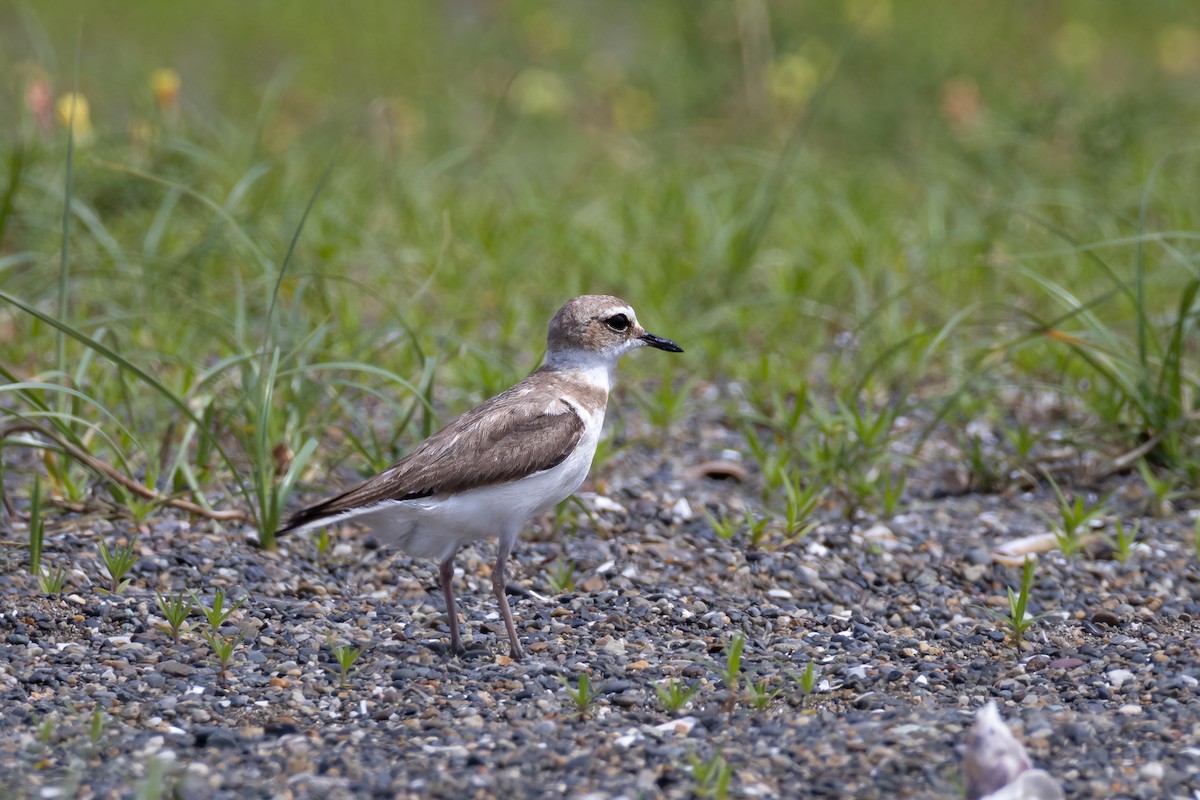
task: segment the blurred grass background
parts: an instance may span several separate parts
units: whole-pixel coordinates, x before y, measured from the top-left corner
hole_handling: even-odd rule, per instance
[[[332,380],[307,402],[296,402],[313,363],[371,364],[449,398],[455,411],[535,366],[549,315],[569,295],[611,292],[631,299],[647,327],[686,346],[686,360],[633,359],[622,369],[633,384],[696,377],[741,382],[768,417],[806,387],[868,403],[956,391],[973,398],[1012,381],[1075,395],[1133,444],[1182,425],[1194,408],[1197,187],[1196,131],[1200,129],[1200,9],[1192,2],[897,3],[890,0],[558,3],[457,1],[441,3],[0,3],[0,146],[3,150],[0,281],[4,291],[111,345],[198,408],[219,392],[202,374],[280,346],[283,389],[269,401],[288,409],[271,438],[301,438],[355,412]],[[164,424],[102,359],[80,365],[88,348],[68,342],[69,364],[55,360],[55,328],[10,305],[0,310],[0,361],[12,376],[73,383],[124,420],[142,447]],[[1180,385],[1167,387],[1169,422],[1148,422],[1131,393],[1170,381],[1172,367]],[[76,147],[69,163],[63,108],[53,106],[76,85],[88,108],[76,107]],[[357,401],[396,389],[375,375],[342,386]],[[403,405],[361,421],[366,429],[419,413]],[[276,296],[278,272],[310,200],[313,204]],[[70,162],[73,212],[63,262],[63,207]],[[402,439],[366,447],[374,461],[404,449]],[[227,378],[241,389],[261,373]],[[277,330],[267,318],[277,298]]]

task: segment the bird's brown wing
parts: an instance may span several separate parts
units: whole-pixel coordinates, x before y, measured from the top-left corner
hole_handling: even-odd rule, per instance
[[[385,471],[344,493],[296,512],[276,534],[280,535],[311,525],[315,522],[383,502],[408,500],[484,487],[515,480],[532,473],[549,469],[563,462],[579,443],[585,431],[584,421],[572,405],[561,399],[539,404],[517,402],[506,392],[473,409],[417,446],[412,452]]]

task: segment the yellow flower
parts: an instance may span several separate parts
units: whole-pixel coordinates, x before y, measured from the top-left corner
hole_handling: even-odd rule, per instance
[[[801,105],[808,100],[819,84],[820,78],[817,67],[808,59],[798,53],[787,56],[771,65],[769,80],[769,87],[772,94],[777,100],[788,104]]]
[[[85,146],[93,141],[95,137],[93,128],[90,119],[90,110],[87,100],[82,94],[73,92],[61,95],[56,104],[57,114],[60,124],[71,129],[76,145]]]
[[[172,68],[162,68],[152,72],[150,81],[152,90],[156,103],[161,110],[170,111],[178,107],[179,92],[181,81],[179,74]]]
[[[527,68],[516,76],[509,91],[509,102],[524,114],[547,116],[559,116],[566,112],[570,99],[567,88],[562,79],[555,73],[547,70],[535,68]]]
[[[649,128],[655,123],[658,113],[658,105],[653,96],[647,92],[631,86],[625,86],[615,93],[612,102],[612,112],[614,125],[621,130],[635,133]]]
[[[1185,75],[1200,71],[1200,33],[1196,29],[1176,24],[1165,28],[1158,34],[1158,62],[1163,71],[1173,75]]]

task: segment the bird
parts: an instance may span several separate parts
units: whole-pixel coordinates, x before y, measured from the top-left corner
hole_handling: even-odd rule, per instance
[[[379,543],[416,557],[436,559],[448,617],[451,653],[463,655],[453,585],[454,557],[465,544],[485,537],[499,540],[491,583],[508,635],[512,660],[524,658],[506,595],[506,563],[522,530],[531,519],[571,496],[586,479],[598,444],[617,363],[627,353],[647,346],[676,354],[684,351],[676,342],[645,331],[629,303],[611,295],[583,295],[567,301],[549,321],[544,363],[519,383],[466,412],[421,443],[389,468],[340,494],[295,512],[276,533],[280,536],[350,521],[368,526]]]

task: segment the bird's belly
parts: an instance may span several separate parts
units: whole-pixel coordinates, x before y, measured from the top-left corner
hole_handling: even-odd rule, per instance
[[[368,525],[381,544],[397,548],[413,556],[443,560],[471,541],[482,538],[516,534],[535,515],[553,507],[576,491],[587,476],[598,437],[585,435],[585,439],[568,458],[553,468],[532,474],[513,482],[489,486],[447,495],[378,504],[357,517],[356,521]]]

